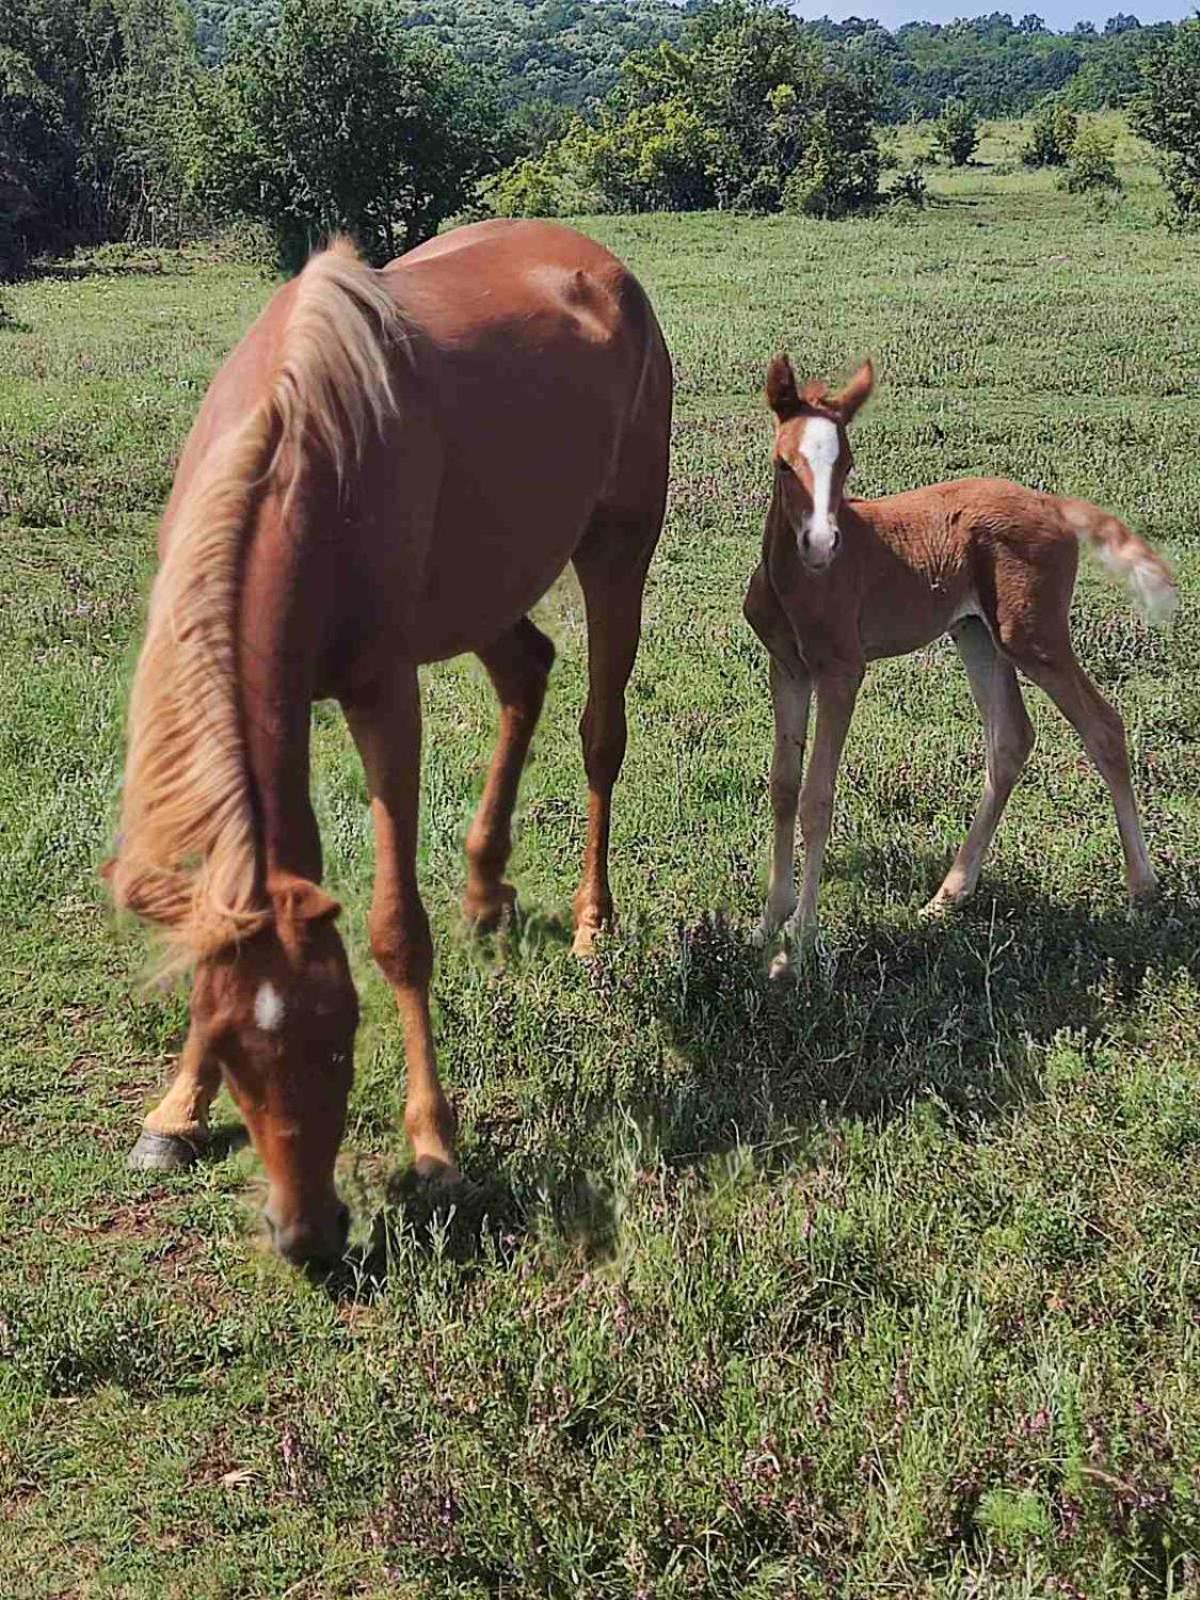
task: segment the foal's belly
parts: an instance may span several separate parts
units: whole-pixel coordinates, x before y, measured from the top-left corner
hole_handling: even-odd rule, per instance
[[[940,591],[936,589],[924,589],[917,604],[905,604],[898,596],[896,604],[885,612],[879,609],[863,619],[861,633],[864,655],[868,661],[905,655],[927,646],[946,634],[967,618],[986,619],[973,590]]]

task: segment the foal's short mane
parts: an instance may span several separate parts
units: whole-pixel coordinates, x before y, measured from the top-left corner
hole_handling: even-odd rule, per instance
[[[304,444],[311,441],[325,452],[339,475],[396,408],[388,353],[401,319],[382,281],[340,238],[308,264],[297,283],[277,362],[256,407],[212,445],[172,520],[162,563],[151,594],[147,629],[132,688],[118,858],[108,871],[116,901],[167,931],[171,964],[183,965],[257,933],[271,918],[259,855],[254,796],[243,743],[236,649],[242,555],[258,494],[268,483],[288,494]]]

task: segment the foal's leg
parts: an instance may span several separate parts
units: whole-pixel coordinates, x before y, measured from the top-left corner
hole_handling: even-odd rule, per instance
[[[209,1137],[208,1110],[220,1087],[221,1069],[218,1061],[202,1044],[199,1030],[193,1024],[189,1030],[170,1089],[159,1104],[145,1117],[142,1131],[128,1158],[130,1168],[146,1171],[167,1171],[185,1168],[193,1164]]]
[[[468,921],[483,932],[495,927],[516,899],[516,891],[502,879],[511,850],[511,821],[520,778],[544,699],[547,682],[555,653],[553,643],[525,618],[480,655],[495,688],[501,707],[500,731],[482,797],[467,838],[468,876],[463,909]]]
[[[984,622],[971,618],[955,633],[955,643],[968,675],[971,690],[984,724],[986,747],[986,779],[983,794],[968,834],[937,893],[924,908],[923,916],[940,916],[969,897],[976,888],[985,856],[1016,781],[1033,747],[1034,735],[1023,701],[1018,679],[1012,664],[999,653]]]
[[[421,716],[417,674],[414,666],[403,663],[374,695],[345,709],[368,778],[376,842],[376,872],[369,926],[373,954],[396,996],[404,1030],[407,1068],[405,1127],[412,1145],[418,1174],[429,1177],[457,1178],[454,1150],[455,1117],[438,1080],[429,1008],[429,990],[433,960],[429,923],[420,898],[416,875],[420,768]]]
[[[765,945],[792,914],[797,905],[794,870],[796,821],[811,697],[811,679],[789,669],[770,656],[770,683],[775,729],[774,747],[770,776],[770,794],[774,823],[773,851],[767,901],[756,940]]]
[[[799,906],[786,931],[806,942],[815,935],[817,924],[817,903],[824,855],[831,824],[833,803],[838,765],[863,675],[861,666],[828,668],[814,678],[817,703],[816,732],[800,799],[800,820],[805,849],[804,871]],[[777,976],[788,968],[786,952],[772,965],[772,975]]]
[[[627,737],[625,691],[639,645],[643,586],[654,539],[643,541],[620,520],[596,522],[573,559],[583,591],[587,615],[589,691],[580,726],[589,791],[588,831],[582,879],[574,899],[575,955],[589,955],[597,934],[612,922],[613,905],[608,875],[608,859],[612,793],[623,761]]]
[[[1069,650],[1052,662],[1020,658],[1021,668],[1048,693],[1080,735],[1088,753],[1106,783],[1113,802],[1124,855],[1128,893],[1133,902],[1151,898],[1158,884],[1150,861],[1133,791],[1124,725],[1118,712],[1105,700]]]

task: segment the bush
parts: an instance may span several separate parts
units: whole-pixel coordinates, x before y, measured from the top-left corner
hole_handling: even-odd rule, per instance
[[[1020,154],[1024,165],[1034,168],[1065,166],[1068,161],[1079,131],[1079,119],[1072,110],[1060,101],[1047,101],[1043,105],[1033,120],[1030,140]]]
[[[409,36],[379,0],[286,0],[278,27],[241,36],[226,66],[197,83],[186,137],[190,192],[217,216],[259,219],[273,231],[281,266],[295,271],[324,236],[343,229],[353,234],[369,259],[377,264],[432,235],[440,222],[468,201],[479,178],[501,164],[503,120],[487,87],[446,53]]]
[[[898,170],[887,197],[890,204],[894,206],[905,206],[917,209],[924,209],[928,202],[928,189],[927,182],[922,166],[914,162],[911,166]]]
[[[1061,186],[1071,193],[1082,193],[1106,190],[1119,191],[1122,186],[1113,162],[1114,136],[1109,132],[1094,123],[1085,127],[1075,141]]]
[[[619,211],[725,209],[776,211],[782,208],[820,217],[840,216],[871,206],[878,194],[880,155],[873,128],[877,98],[873,69],[821,47],[788,13],[726,0],[692,15],[679,46],[668,44],[629,57],[619,86],[602,107],[594,126],[578,121],[536,161],[525,160],[485,185],[486,201],[501,214],[554,214],[581,209]]]
[[[948,100],[943,108],[941,115],[934,126],[933,135],[935,148],[954,166],[962,166],[968,163],[977,146],[979,139],[978,119],[969,103],[963,100]]]
[[[1131,106],[1131,120],[1136,130],[1156,147],[1165,181],[1171,195],[1177,220],[1200,222],[1200,19],[1180,23],[1171,37],[1161,43],[1143,65],[1144,88]]]

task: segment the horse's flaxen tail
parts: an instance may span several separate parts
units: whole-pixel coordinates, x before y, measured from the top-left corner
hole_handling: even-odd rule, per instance
[[[277,364],[256,407],[209,449],[167,531],[165,554],[151,594],[147,629],[132,688],[118,853],[106,869],[117,903],[167,931],[170,965],[182,965],[251,936],[267,924],[271,915],[260,868],[254,797],[243,744],[236,648],[242,556],[257,495],[269,483],[286,494],[303,449],[313,443],[325,451],[338,475],[396,407],[388,351],[399,325],[398,311],[381,281],[346,241],[338,241],[308,264],[296,285]]]
[[[1086,500],[1067,499],[1060,502],[1062,513],[1071,531],[1098,556],[1111,573],[1126,583],[1137,606],[1151,623],[1162,624],[1170,618],[1178,605],[1178,592],[1173,572],[1164,559],[1144,540],[1113,515]]]

